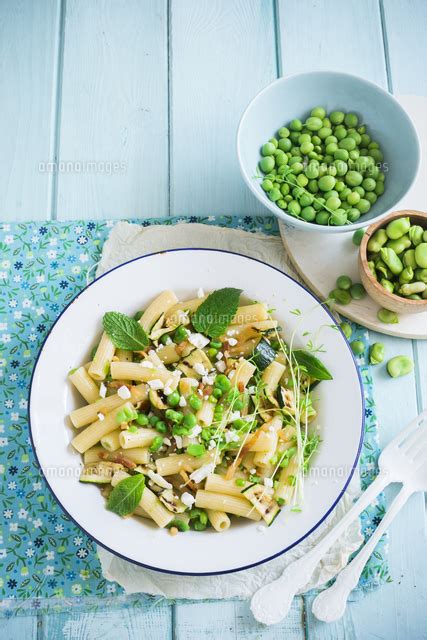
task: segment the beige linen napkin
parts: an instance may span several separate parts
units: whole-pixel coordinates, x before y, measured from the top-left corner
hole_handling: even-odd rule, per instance
[[[234,597],[249,598],[261,586],[277,578],[289,563],[307,552],[319,538],[335,524],[351,506],[354,496],[359,492],[359,479],[354,478],[348,490],[328,519],[312,534],[292,550],[280,557],[251,569],[223,576],[183,577],[148,570],[121,559],[100,547],[98,553],[105,578],[119,583],[128,594],[141,592],[173,598],[196,599],[218,599]],[[100,263],[97,270],[97,276],[122,263],[145,254],[168,249],[191,247],[225,249],[259,259],[280,269],[298,279],[288,264],[280,238],[250,233],[235,229],[228,229],[200,224],[157,225],[146,228],[124,222],[117,222],[104,246]],[[336,575],[347,563],[350,555],[359,548],[363,540],[358,519],[356,519],[339,541],[333,546],[316,569],[309,583],[304,587],[303,592],[321,585]]]

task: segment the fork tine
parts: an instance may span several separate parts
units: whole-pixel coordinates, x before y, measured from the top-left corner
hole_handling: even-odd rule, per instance
[[[427,451],[427,429],[422,429],[424,432],[423,436],[411,447],[407,454],[409,456],[414,460],[421,454]]]
[[[404,442],[409,434],[416,428],[420,426],[423,422],[427,420],[427,409],[422,412],[413,420],[409,424],[402,432],[400,432],[393,443],[399,446]]]

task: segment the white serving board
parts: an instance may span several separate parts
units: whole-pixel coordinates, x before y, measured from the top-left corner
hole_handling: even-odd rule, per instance
[[[287,253],[294,267],[298,273],[315,294],[322,299],[326,299],[335,286],[336,278],[340,275],[348,275],[356,282],[360,282],[358,267],[358,248],[352,242],[352,230],[347,234],[332,234],[326,235],[315,231],[303,232],[279,222],[280,232]],[[379,305],[368,296],[361,300],[353,301],[347,306],[335,305],[336,310],[342,315],[370,329],[393,336],[406,338],[427,339],[427,313],[399,315],[399,324],[383,324],[376,318]],[[399,101],[412,118],[419,134],[422,149],[427,156],[427,120],[424,116],[427,111],[427,98],[418,96],[399,96]],[[395,209],[409,209],[426,211],[427,207],[427,200],[424,194],[427,181],[427,159],[423,158],[416,183]]]

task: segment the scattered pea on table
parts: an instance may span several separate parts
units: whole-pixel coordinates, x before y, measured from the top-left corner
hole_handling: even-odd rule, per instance
[[[350,344],[350,346],[355,356],[361,355],[364,353],[365,347],[364,343],[360,340],[353,340]]]

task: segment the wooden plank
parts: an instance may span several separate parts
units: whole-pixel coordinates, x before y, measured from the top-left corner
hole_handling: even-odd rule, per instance
[[[285,621],[276,625],[268,627],[255,622],[249,608],[249,602],[237,601],[220,601],[208,603],[197,603],[176,605],[175,609],[174,640],[192,640],[196,639],[211,640],[269,640],[303,640],[305,636],[303,626],[303,607],[302,598],[296,598],[289,614]]]
[[[113,2],[102,0],[91,2],[84,0],[69,0],[66,11],[59,153],[60,161],[72,163],[58,174],[57,218],[98,218],[151,217],[168,215],[168,150],[167,15],[166,0],[120,0]]]
[[[230,214],[247,215],[266,211],[249,192],[240,175],[236,153],[236,131],[241,114],[253,96],[277,76],[274,40],[273,3],[265,0],[179,0],[171,0],[171,114],[172,122],[171,155],[171,215],[201,215]]]
[[[0,620],[0,635],[3,640],[32,640],[37,638],[37,633],[38,621],[37,616],[19,616],[8,619],[4,619]]]
[[[171,612],[172,606],[164,602],[156,605],[147,610],[139,610],[138,608],[102,609],[96,612],[75,612],[71,609],[69,613],[51,615],[43,617],[43,625],[39,631],[38,640],[133,640],[137,638],[153,640],[167,640],[172,637]],[[30,640],[31,636],[27,636],[26,640]]]
[[[423,0],[384,0],[382,4],[383,21],[386,32],[387,54],[390,75],[392,82],[392,89],[395,94],[404,94],[427,95],[427,76],[425,72],[425,26],[427,22],[427,3]]]
[[[382,41],[381,18],[378,3],[372,0],[360,0],[344,3],[340,0],[278,0],[278,22],[280,27],[281,75],[324,69],[353,73],[381,84],[385,82],[385,67]]]
[[[57,39],[59,31],[59,2],[55,0],[36,2],[29,0],[15,0],[11,2],[2,2],[0,10],[0,83],[2,87],[2,98],[0,102],[0,132],[2,151],[0,158],[0,219],[13,220],[43,219],[48,217],[49,191],[51,180],[44,163],[49,162],[54,128],[56,75],[55,68],[58,46]]]

